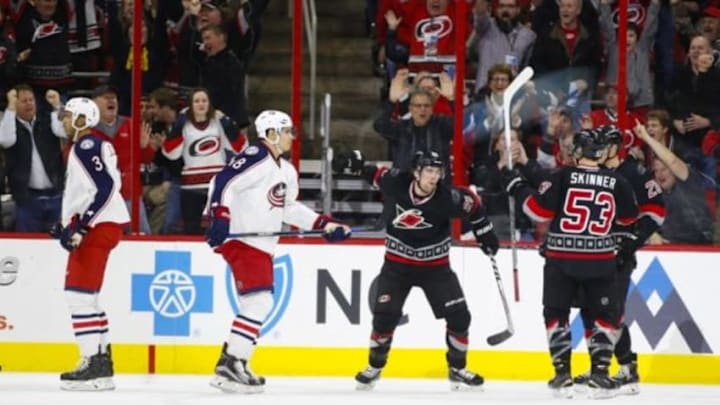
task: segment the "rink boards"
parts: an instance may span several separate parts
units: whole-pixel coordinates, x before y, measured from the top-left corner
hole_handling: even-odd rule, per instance
[[[210,373],[238,306],[229,272],[222,258],[201,242],[147,241],[123,241],[111,256],[100,302],[108,314],[117,372]],[[328,245],[312,242],[281,244],[275,260],[275,307],[266,321],[253,368],[268,375],[351,375],[366,364],[371,321],[370,299],[374,281],[382,263],[383,247],[376,243]],[[720,275],[720,252],[642,251],[633,278],[626,317],[630,323],[634,348],[640,353],[641,375],[645,381],[720,384],[720,325],[718,314]],[[0,247],[0,351],[0,365],[7,371],[58,371],[74,366],[77,354],[62,289],[67,254],[54,241],[33,239],[2,239]],[[457,247],[451,250],[452,265],[464,287],[472,316],[469,367],[492,379],[546,379],[551,373],[541,309],[542,259],[535,250],[519,250],[520,302],[513,301],[511,253],[504,249],[497,256],[516,331],[514,336],[500,346],[489,347],[484,338],[507,327],[489,260],[478,249]],[[396,332],[386,376],[418,377],[446,375],[444,322],[434,319],[421,290],[415,289],[406,302],[406,315]],[[588,363],[579,320],[573,312],[574,370],[583,372]]]

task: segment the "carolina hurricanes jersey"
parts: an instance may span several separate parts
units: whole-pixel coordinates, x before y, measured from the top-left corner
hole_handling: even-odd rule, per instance
[[[451,219],[462,217],[469,219],[472,224],[485,220],[484,210],[479,203],[479,199],[468,190],[445,185],[444,182],[439,182],[436,191],[425,197],[417,197],[413,191],[414,174],[393,169],[380,168],[372,174],[374,184],[380,188],[384,199],[383,218],[386,224],[385,259],[394,262],[420,266],[443,266],[449,264],[449,253],[451,245]]]
[[[627,157],[614,171],[619,174],[628,181],[632,188],[636,197],[639,210],[637,221],[631,226],[626,226],[616,223],[613,229],[614,235],[627,237],[631,234],[636,237],[641,237],[645,239],[663,224],[665,217],[666,211],[661,187],[659,185],[641,163],[632,157]]]
[[[230,233],[253,232],[280,232],[284,223],[305,229],[312,229],[319,215],[306,206],[296,201],[299,190],[296,169],[284,158],[275,159],[264,143],[252,144],[236,156],[220,171],[210,184],[208,195],[208,208],[217,205],[228,207],[230,214]],[[242,242],[273,255],[278,241],[278,237],[254,237],[250,238],[236,238]]]
[[[64,227],[70,223],[73,216],[77,214],[81,217],[81,221],[91,227],[97,224],[107,222],[121,224],[127,224],[130,219],[125,203],[120,193],[121,185],[120,174],[117,168],[117,159],[115,151],[111,143],[105,141],[94,135],[86,135],[73,145],[68,158],[65,188],[62,201],[62,223]]]
[[[206,189],[212,177],[224,167],[229,157],[242,150],[246,143],[246,139],[237,126],[229,117],[213,118],[208,121],[205,126],[197,126],[189,120],[185,114],[181,114],[170,134],[162,146],[162,154],[170,160],[183,159],[183,168],[181,174],[181,189]]]
[[[552,174],[548,180],[541,183],[537,192],[530,194],[523,202],[523,211],[532,219],[539,222],[551,221],[545,242],[546,249],[545,256],[550,259],[561,259],[586,262],[590,261],[615,266],[616,242],[612,233],[612,227],[616,222],[622,225],[631,225],[638,217],[638,207],[630,184],[618,174],[605,168],[578,166],[576,167],[564,167]]]

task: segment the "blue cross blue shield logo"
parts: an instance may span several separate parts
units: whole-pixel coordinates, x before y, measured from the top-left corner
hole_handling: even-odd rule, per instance
[[[213,281],[211,276],[199,276],[191,274],[191,253],[186,251],[155,251],[155,274],[132,274],[132,288],[131,311],[150,311],[154,313],[154,336],[190,336],[190,319],[192,313],[211,313],[213,309],[213,292],[212,285]]]

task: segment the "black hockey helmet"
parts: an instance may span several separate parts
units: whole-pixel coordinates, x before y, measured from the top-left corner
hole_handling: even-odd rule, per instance
[[[430,166],[444,168],[444,163],[440,156],[437,152],[433,151],[419,151],[415,153],[414,165],[417,170],[421,170],[425,167]]]
[[[614,125],[604,125],[597,128],[596,130],[601,132],[605,136],[607,144],[614,144],[618,145],[622,144],[623,140],[622,138],[622,134],[618,127]]]
[[[573,139],[573,149],[577,159],[582,157],[594,160],[602,159],[603,151],[608,147],[607,139],[601,131],[593,129],[584,129],[575,133]]]

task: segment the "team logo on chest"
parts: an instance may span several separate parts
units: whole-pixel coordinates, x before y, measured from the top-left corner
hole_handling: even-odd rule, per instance
[[[206,136],[201,138],[194,141],[190,146],[189,151],[192,156],[205,156],[214,154],[220,150],[221,144],[219,136]]]
[[[287,186],[283,181],[271,187],[267,195],[268,201],[272,207],[276,207],[280,208],[285,206],[285,199],[287,191]]]
[[[432,224],[425,221],[422,211],[416,208],[406,209],[396,204],[396,215],[392,222],[393,226],[400,229],[424,229],[432,227]]]

